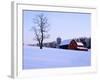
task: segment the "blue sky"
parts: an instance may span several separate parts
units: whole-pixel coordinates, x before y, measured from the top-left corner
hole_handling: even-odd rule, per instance
[[[48,18],[48,23],[50,24],[49,29],[50,29],[48,33],[50,34],[50,37],[43,42],[46,42],[55,41],[57,37],[61,37],[62,39],[62,40],[75,38],[82,37],[90,37],[91,35],[91,14],[83,13],[72,13],[74,12],[69,13],[65,12],[67,13],[59,12],[54,12],[38,11],[32,11],[26,10],[24,11],[23,12],[23,23],[24,31],[23,29],[24,34],[23,32],[24,36],[24,42],[25,44],[29,44],[36,43],[36,42],[37,41],[33,40],[34,36],[34,31],[33,33],[32,27],[34,26],[33,19],[34,18],[38,15],[42,13],[43,14]]]

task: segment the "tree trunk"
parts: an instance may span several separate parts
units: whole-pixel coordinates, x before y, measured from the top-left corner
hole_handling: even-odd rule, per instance
[[[41,27],[41,32],[42,36],[40,37],[42,37],[40,45],[40,49],[43,49],[43,29]]]
[[[43,49],[43,43],[41,41],[40,48],[41,49]]]
[[[40,44],[40,49],[44,49],[43,48]]]

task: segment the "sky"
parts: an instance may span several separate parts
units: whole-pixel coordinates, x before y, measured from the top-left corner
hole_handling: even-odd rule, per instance
[[[50,36],[48,39],[44,40],[44,42],[47,42],[56,41],[57,36],[58,37],[61,37],[62,40],[77,38],[82,37],[90,37],[91,35],[91,14],[87,13],[81,13],[69,12],[71,13],[65,12],[53,12],[47,11],[49,12],[45,11],[38,11],[24,10],[23,13],[23,28],[24,44],[33,44],[38,42],[34,40],[34,31],[32,29],[33,25],[34,27],[33,18],[34,18],[38,15],[43,14],[47,17],[49,26],[49,32],[48,32]]]

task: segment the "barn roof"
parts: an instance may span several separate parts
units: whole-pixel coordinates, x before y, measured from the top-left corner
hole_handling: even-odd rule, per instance
[[[60,46],[70,44],[71,40],[63,40],[60,45]]]
[[[61,46],[65,45],[69,45],[72,40],[70,39],[68,40],[63,40],[60,45]],[[83,43],[82,42],[78,42],[75,40],[78,46],[83,46]]]
[[[83,46],[83,43],[79,42],[75,42],[78,44],[76,45]]]

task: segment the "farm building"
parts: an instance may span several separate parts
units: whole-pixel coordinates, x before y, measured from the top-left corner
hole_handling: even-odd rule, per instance
[[[68,49],[68,45],[69,45],[71,40],[65,40],[61,42],[59,46],[60,48],[64,49]]]
[[[83,43],[77,41],[73,39],[74,40],[66,40],[62,41],[59,47],[63,49],[67,49],[80,50],[88,51],[88,49],[84,47]]]

